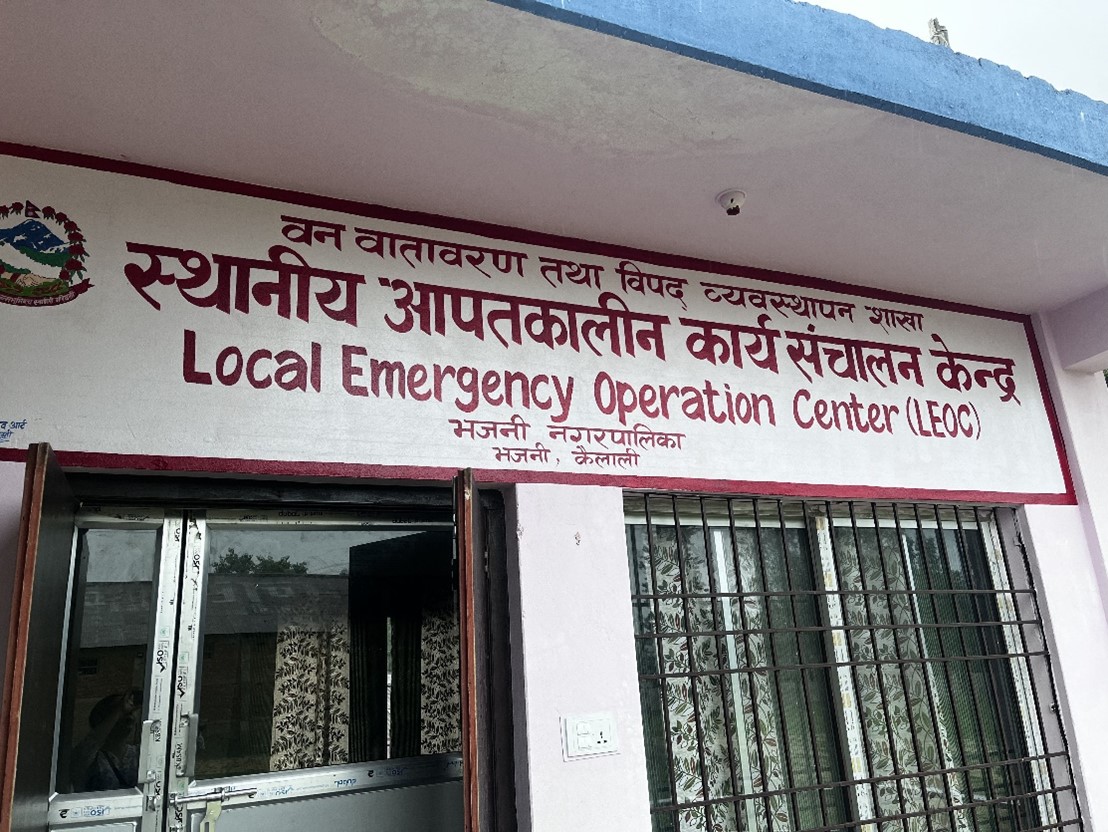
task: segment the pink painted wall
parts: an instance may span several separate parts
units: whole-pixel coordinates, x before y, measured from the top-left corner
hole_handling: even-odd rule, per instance
[[[1061,704],[1076,774],[1084,787],[1082,797],[1088,832],[1108,828],[1108,756],[1103,753],[1108,744],[1108,633],[1103,597],[1096,578],[1094,558],[1086,537],[1081,507],[1028,506],[1023,513],[1023,523],[1036,567],[1041,609],[1046,620]]]
[[[512,636],[520,646],[517,677],[521,827],[524,832],[649,828],[644,762],[619,489],[523,485],[516,487],[514,526],[517,547],[519,631]],[[1108,709],[1104,708],[1108,679],[1108,622],[1099,576],[1099,547],[1091,535],[1088,517],[1101,509],[1088,506],[1030,506],[1021,513],[1021,528],[1030,547],[1048,628],[1062,707],[1079,783],[1087,832],[1108,829],[1108,766]],[[610,709],[618,713],[622,754],[585,762],[563,762],[558,718],[565,714]],[[1093,465],[1097,458],[1081,455],[1078,461]]]
[[[522,744],[517,751],[530,795],[530,818],[521,818],[521,829],[533,832],[647,832],[650,828],[645,761],[620,489],[615,488],[521,485],[515,489],[515,541],[517,546],[520,638],[518,683],[523,685],[523,710],[515,713],[521,723]],[[610,711],[615,715],[621,753],[589,759],[563,761],[559,720],[564,715]]]
[[[1078,775],[1084,781],[1084,802],[1089,829],[1108,830],[1108,757],[1102,751],[1108,744],[1108,591],[1108,389],[1100,372],[1064,369],[1072,364],[1074,345],[1081,341],[1089,350],[1092,339],[1070,329],[1077,325],[1070,317],[1038,316],[1035,325],[1071,466],[1078,503],[1075,507],[1028,506],[1024,512],[1028,540],[1035,557],[1044,609],[1054,646],[1055,666],[1060,685],[1059,691]]]
[[[1061,366],[1072,370],[1097,371],[1108,368],[1108,326],[1104,326],[1108,318],[1108,288],[1103,288],[1049,313],[1046,317],[1055,340],[1058,356]]]
[[[9,620],[12,596],[18,529],[23,492],[24,467],[23,463],[0,462],[0,655],[6,655]]]
[[[1101,373],[1064,369],[1067,365],[1060,343],[1077,337],[1051,316],[1036,319],[1036,332],[1047,367],[1049,386],[1056,407],[1071,466],[1071,470],[1102,599],[1108,602],[1108,441],[1108,388]],[[1100,332],[1108,332],[1108,325],[1101,324]],[[1103,321],[1108,321],[1108,308],[1105,308]],[[1108,604],[1103,610],[1108,617]]]

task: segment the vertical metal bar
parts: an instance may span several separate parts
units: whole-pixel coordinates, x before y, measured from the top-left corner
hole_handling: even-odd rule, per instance
[[[820,762],[819,754],[816,748],[816,738],[811,716],[812,708],[806,668],[799,671],[801,680],[807,729],[812,748],[816,779],[816,790],[820,805],[822,822],[825,827],[830,824],[829,813],[827,807],[825,790],[820,787],[824,780],[824,774]],[[785,571],[786,586],[789,596],[793,627],[799,627],[799,617],[797,613],[797,599],[791,574],[788,539],[782,504],[782,500],[777,500],[776,504],[779,527],[782,538],[782,548]],[[801,633],[797,629],[794,633],[799,664],[804,665],[804,652]],[[801,821],[798,815],[797,822]]]
[[[1066,765],[1069,767],[1070,783],[1074,783],[1068,747],[1065,743],[1065,733],[1057,707],[1057,694],[1053,687],[1053,676],[1048,646],[1041,615],[1038,604],[1026,549],[1019,540],[1017,526],[1017,544],[1022,550],[1026,570],[1025,577],[1032,599],[1035,617],[1042,639],[1048,676],[1051,681],[1055,713],[1058,717],[1059,728],[1064,744]],[[1023,619],[1012,573],[1008,551],[1001,533],[996,510],[991,511],[994,526],[998,532],[996,537],[1001,550],[1001,559],[1017,620]],[[1020,660],[1025,663],[1039,731],[1042,736],[1044,752],[1048,746],[1047,739],[1043,732],[1042,719],[1043,712],[1038,689],[1031,667],[1031,656],[1025,656]],[[1062,813],[1051,760],[1047,759],[1044,766],[1047,772],[1057,821],[1061,821]],[[1015,629],[1019,634],[1021,651],[1025,653],[1030,653],[1023,624],[1018,624]],[[1077,794],[1074,792],[1074,802],[1080,812]],[[1013,520],[1015,523],[1015,513],[1013,509]]]
[[[934,583],[927,557],[926,542],[919,504],[912,505],[920,547],[920,557],[923,568],[923,576],[926,580],[927,595],[935,623],[939,623],[941,618],[938,603],[938,596],[934,588]],[[962,767],[968,764],[962,728],[957,709],[954,704],[954,696],[950,670],[950,662],[943,661],[938,663],[942,670],[946,683],[947,694],[951,707],[951,712]],[[939,645],[941,657],[946,658],[946,647],[942,637],[942,629],[936,628],[936,638]],[[972,802],[972,788],[969,771],[963,771],[962,780],[970,795],[969,801]],[[952,762],[957,764],[958,760],[952,758]],[[941,533],[937,533],[937,537],[941,539]],[[939,730],[938,722],[935,729]]]
[[[859,701],[859,726],[862,736],[862,747],[869,775],[872,779],[870,783],[871,798],[873,802],[874,816],[873,821],[878,821],[881,812],[876,780],[872,759],[871,746],[866,718]],[[825,505],[829,529],[829,538],[832,551],[832,561],[835,571],[837,583],[840,589],[840,602],[842,603],[843,582],[840,551],[835,540],[832,502],[827,501]],[[855,657],[848,630],[844,629],[843,633],[845,646],[851,662],[850,671],[857,701],[857,692],[860,688],[855,661]],[[844,614],[844,627],[850,625]]]
[[[669,681],[664,675],[666,671],[665,667],[659,592],[657,578],[656,550],[649,495],[644,493],[643,497],[651,580],[651,594],[653,598],[654,627],[659,674],[663,676],[659,680],[659,691],[661,695],[668,765],[668,772],[672,807],[676,807],[678,803],[678,796],[674,766],[673,739],[669,693]],[[671,809],[671,817],[676,819],[678,815],[675,808]]]
[[[795,789],[796,785],[792,757],[788,740],[784,704],[780,686],[780,670],[775,667],[778,663],[777,658],[773,618],[771,596],[766,595],[764,600],[766,612],[766,632],[764,636],[768,644],[772,677],[776,699],[776,708],[781,734],[777,748],[784,750],[786,784],[790,790],[789,797],[792,804],[793,824],[797,823],[799,818],[799,805]],[[761,582],[762,590],[768,593],[769,587],[765,554],[762,539],[763,532],[760,515],[759,501],[755,498],[754,503],[755,538],[761,574]]]
[[[912,749],[916,770],[922,773],[918,779],[928,832],[934,832],[933,817],[926,785],[926,779],[923,775],[917,736],[917,731],[909,689],[906,666],[903,662],[898,631],[893,627],[890,632],[893,643],[895,657],[898,665],[909,725]],[[890,585],[883,544],[877,504],[871,502],[870,507],[873,520],[883,587],[886,593],[884,596],[890,624],[896,624],[890,592]],[[903,792],[901,798],[903,802]]]
[[[834,666],[839,657],[834,644],[834,613],[832,607],[831,590],[828,585],[823,548],[817,522],[813,523],[813,516],[808,503],[801,503],[802,521],[809,542],[813,585],[813,605],[822,631],[819,645],[825,665],[820,671],[831,697],[838,691],[839,706],[837,714],[832,714],[831,727],[840,765],[843,761],[843,750],[849,755],[849,772],[854,775],[853,757],[849,753],[850,740],[849,736],[848,713],[853,715],[855,723],[860,723],[860,713],[856,697],[851,707],[843,709],[843,675],[854,695],[852,679],[849,668],[844,666]],[[858,798],[859,790],[864,788],[858,783],[852,787],[843,782],[836,790],[837,798],[846,817],[854,816],[855,821],[861,817],[863,807]],[[836,595],[840,628],[845,623],[840,595]],[[856,732],[858,743],[862,742],[860,724]],[[847,650],[844,630],[838,634],[843,638],[843,649]],[[848,777],[840,775],[834,779],[847,782]],[[848,824],[840,821],[836,826],[842,828]],[[858,772],[867,778],[870,772]]]
[[[744,650],[747,667],[752,668],[750,645],[750,627],[746,607],[746,593],[753,590],[746,590],[743,582],[733,500],[728,499],[728,511],[732,540],[732,553],[736,574],[736,588],[743,633]],[[747,676],[753,713],[753,723],[755,742],[763,788],[762,801],[765,814],[766,832],[773,829],[773,815],[771,809],[765,757],[761,732],[758,716],[758,698],[756,694],[758,687],[754,680],[755,673],[751,672]]]
[[[156,829],[161,827],[165,808],[164,803],[166,796],[162,786],[166,780],[169,749],[169,730],[173,699],[174,661],[183,555],[184,524],[180,513],[167,514],[163,521],[159,542],[159,556],[154,616],[153,659],[149,676],[150,686],[148,716],[152,723],[142,729],[149,733],[147,740],[148,757],[138,761],[139,778],[144,794],[143,825]]]
[[[718,670],[722,670],[725,665],[724,658],[724,637],[720,634],[722,629],[718,607],[719,600],[717,583],[711,553],[712,543],[704,497],[700,497],[699,502],[705,553],[705,560],[709,584],[710,603],[712,611],[713,629],[716,633],[715,639]],[[722,673],[718,676],[719,692],[724,721],[732,796],[738,796],[737,768],[733,734],[733,720],[728,704],[728,698],[724,693],[724,686],[730,677]],[[732,811],[737,819],[738,807],[732,804]],[[710,796],[706,791],[706,798]]]
[[[837,726],[843,732],[840,739],[852,783],[849,793],[854,817],[859,820],[875,815],[871,777],[867,768],[861,722],[862,718],[855,687],[849,646],[846,641],[845,609],[835,567],[831,527],[827,517],[813,512],[808,503],[803,504],[805,525],[814,535],[819,558],[819,579],[821,590],[821,610],[826,619],[825,651],[829,652],[832,660],[828,664],[829,676],[833,668],[834,682],[833,690],[837,695],[839,708]],[[872,819],[865,824],[866,830],[873,827]]]
[[[1050,797],[1058,798],[1043,773],[1046,744],[1036,698],[1034,694],[1028,657],[1007,657],[1001,664],[1010,680],[1016,696],[1020,730],[1026,750],[1024,756],[1037,758],[1028,762],[1021,769],[1025,774],[1030,771],[1033,782],[1029,791],[1042,792],[1036,797],[1024,797],[1022,803],[1033,822],[1023,824],[1037,826],[1056,822],[1058,815],[1056,808],[1051,806]],[[1022,626],[1021,617],[1007,566],[1003,562],[1003,549],[993,511],[991,521],[981,519],[981,509],[974,507],[974,518],[983,541],[988,579],[995,587],[993,602],[1000,622],[998,626],[1005,654],[1026,653],[1021,647]]]
[[[998,796],[992,769],[992,763],[978,705],[979,700],[978,689],[969,660],[965,658],[961,663],[968,681],[972,705],[973,723],[977,735],[985,779],[989,790],[988,796],[991,801]],[[950,589],[956,624],[972,624],[971,620],[964,623],[958,595],[955,591],[950,552],[945,539],[945,530],[941,518],[941,506],[934,506],[938,541],[943,556],[941,560]],[[965,627],[958,626],[953,628],[958,635],[963,657],[972,656],[973,652],[967,647]],[[992,813],[995,831],[1001,832],[1000,818],[996,803],[990,802],[987,806]],[[955,546],[962,571],[966,572],[961,543],[956,536]],[[953,507],[955,517],[957,520],[957,508]]]
[[[940,752],[940,768],[945,768],[940,729],[940,719],[933,686],[928,682],[926,665],[921,665],[920,671],[924,677],[929,709],[935,736],[936,747]],[[897,538],[897,547],[905,579],[905,593],[911,593],[913,584],[910,573],[912,569],[909,556],[906,550],[898,506],[893,505],[893,515]],[[946,802],[948,818],[952,832],[957,825],[954,813],[949,807],[954,805],[948,777],[942,773],[939,778],[943,786]],[[918,614],[915,614],[916,626],[910,631],[914,634],[919,650],[921,660],[926,661],[927,651]],[[924,791],[927,792],[926,778],[923,778]],[[917,761],[919,765],[918,743],[916,747]]]
[[[675,527],[675,537],[677,548],[677,560],[682,589],[683,627],[689,660],[689,670],[694,671],[695,642],[692,633],[692,617],[690,613],[689,585],[687,577],[687,567],[686,548],[683,541],[677,496],[670,496]],[[700,704],[699,678],[690,674],[688,679],[693,708],[693,713],[697,739],[697,749],[703,798],[702,803],[708,829],[712,828],[712,806],[709,802],[708,772],[706,763],[704,733]]]
[[[195,758],[195,727],[198,723],[197,709],[200,691],[200,659],[202,652],[202,618],[210,555],[206,519],[202,514],[194,512],[185,516],[181,573],[181,591],[178,609],[173,692],[171,705],[172,721],[169,729],[171,744],[169,752],[169,800],[173,805],[165,814],[172,814],[172,825],[185,825],[187,821],[187,804],[174,803],[173,797],[187,794],[192,777]]]
[[[898,800],[902,812],[907,810],[903,788],[903,780],[899,776],[902,772],[897,757],[895,739],[889,717],[889,701],[885,684],[882,666],[879,661],[877,636],[868,584],[866,578],[855,508],[854,503],[849,503],[848,508],[859,573],[859,580],[863,593],[862,597],[874,661],[873,671],[876,676],[889,746],[889,760],[892,767]],[[908,818],[900,821],[904,832],[908,832]],[[896,631],[890,629],[890,633],[895,643]],[[876,772],[871,772],[871,776],[876,776]]]
[[[1027,756],[1026,740],[1021,741],[1025,750],[1020,751],[1018,738],[1011,737],[1009,715],[1004,712],[1001,687],[996,675],[1004,670],[997,667],[997,662],[1007,662],[1007,659],[992,658],[984,660],[988,690],[995,712],[995,717],[1003,746],[1001,763],[1011,758],[1014,749],[1016,756]],[[999,655],[1007,652],[997,640],[994,625],[984,625],[979,622],[999,619],[999,610],[994,617],[982,596],[975,592],[969,596],[976,616],[980,642],[985,648],[983,654]],[[978,587],[974,569],[969,557],[966,532],[959,509],[955,506],[954,511],[958,535],[960,561],[969,589],[981,589],[984,594],[990,591],[990,586]],[[1014,766],[1005,764],[1000,766],[1007,797],[1013,797],[1013,793],[1018,789],[1025,793],[1029,792],[1024,763]],[[1015,811],[1015,801],[1009,803],[1009,811]],[[986,556],[982,534],[982,557]],[[1019,779],[1019,786],[1014,782]]]
[[[734,609],[738,588],[737,581],[734,588],[721,591],[720,604],[724,612],[724,621],[727,632],[725,639],[728,671],[726,676],[734,718],[738,756],[739,773],[742,781],[742,794],[749,795],[753,793],[753,767],[750,762],[751,750],[747,741],[747,722],[742,701],[743,689],[739,681],[741,664],[737,639],[742,633],[741,620],[737,621]],[[739,822],[745,821],[744,829],[753,830],[758,828],[757,807],[754,803],[755,798],[743,799],[743,805],[735,810],[740,812]],[[735,562],[734,550],[725,560],[725,551],[721,545],[721,550],[715,554],[720,583],[727,588],[727,558],[733,566]],[[733,534],[729,532],[728,538],[734,547]],[[749,679],[743,676],[744,682],[749,683]]]

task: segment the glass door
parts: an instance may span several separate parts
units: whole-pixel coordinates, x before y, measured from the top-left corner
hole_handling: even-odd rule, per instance
[[[50,826],[59,829],[224,830],[314,827],[333,829],[459,830],[463,829],[457,575],[451,517],[387,518],[284,509],[165,512],[93,511],[79,515],[67,637],[68,646],[55,752],[55,793],[50,804]]]
[[[182,522],[180,514],[128,510],[92,511],[80,515],[76,537],[66,636],[67,648],[55,755],[54,784],[56,795],[51,801],[51,821],[63,825],[96,825],[108,822],[121,828],[157,828],[161,818],[167,717],[171,696]]]

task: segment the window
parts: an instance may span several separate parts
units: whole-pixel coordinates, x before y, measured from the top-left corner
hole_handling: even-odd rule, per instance
[[[1081,820],[1029,563],[1005,540],[1016,519],[1012,509],[738,499],[632,494],[624,501],[652,814],[655,830],[728,832],[856,829],[871,832],[993,832],[1080,827]]]
[[[452,530],[446,517],[373,528],[364,516],[260,509],[248,513],[216,510],[186,516],[185,524],[207,576],[202,614],[178,625],[199,632],[203,662],[190,661],[191,649],[174,651],[167,636],[152,641],[152,633],[169,633],[182,602],[163,593],[164,610],[158,611],[159,559],[180,557],[180,543],[163,553],[162,542],[174,537],[180,522],[151,510],[143,530],[133,518],[112,523],[101,510],[78,515],[78,565],[69,633],[70,661],[78,672],[65,674],[57,783],[60,794],[134,787],[138,783],[142,719],[151,670],[146,659],[148,645],[155,646],[156,663],[176,662],[178,680],[197,678],[193,772],[201,780],[435,755],[455,758],[461,747],[458,616],[455,601]]]
[[[507,560],[500,493],[478,490],[468,470],[455,478],[454,489],[330,482],[242,481],[224,478],[65,474],[45,443],[28,450],[27,498],[21,520],[17,573],[27,579],[16,597],[18,634],[12,660],[12,709],[23,714],[6,737],[7,787],[0,813],[15,828],[55,829],[110,815],[111,826],[145,830],[195,828],[214,805],[251,827],[298,828],[317,824],[322,803],[332,824],[351,828],[393,822],[422,829],[515,829]]]
[[[459,752],[460,748],[459,639],[452,575],[452,530],[427,531],[350,529],[318,521],[283,529],[255,529],[215,523],[209,518],[208,604],[201,628],[204,650],[212,654],[200,673],[196,773],[200,779]]]

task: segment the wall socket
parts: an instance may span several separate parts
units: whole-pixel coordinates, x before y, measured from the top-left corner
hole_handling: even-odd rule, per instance
[[[614,716],[610,712],[592,713],[593,714],[574,715],[562,717],[563,755],[565,760],[619,753],[619,747]]]

